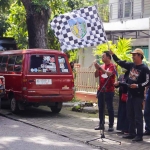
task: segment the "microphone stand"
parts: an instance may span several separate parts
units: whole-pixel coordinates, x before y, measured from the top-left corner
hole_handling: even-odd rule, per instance
[[[102,124],[100,124],[100,134],[101,136],[97,138],[96,138],[86,141],[86,143],[88,143],[92,141],[94,141],[98,139],[100,139],[102,140],[103,143],[105,141],[103,140],[104,138],[109,140],[114,141],[119,143],[119,145],[121,145],[121,141],[113,140],[115,139],[106,138],[104,133],[105,127],[104,128],[105,120],[105,96],[106,92],[105,94],[106,90],[105,92],[106,88],[105,88],[109,80],[112,75],[110,75],[105,82],[105,83],[99,92],[98,91],[97,98],[99,96],[100,92],[104,90],[103,103],[103,117]]]

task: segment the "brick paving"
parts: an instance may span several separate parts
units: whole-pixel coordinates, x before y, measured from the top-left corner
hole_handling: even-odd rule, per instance
[[[2,109],[1,108],[0,113],[5,116],[25,123],[38,127],[62,136],[65,136],[71,139],[78,141],[83,142],[87,145],[86,141],[91,140],[95,138],[101,138],[90,142],[88,143],[92,145],[99,148],[99,149],[118,150],[128,150],[126,149],[135,150],[148,150],[150,146],[150,136],[144,136],[143,142],[133,142],[130,140],[122,139],[122,135],[117,133],[116,131],[112,132],[107,132],[108,122],[107,115],[105,121],[106,122],[105,126],[106,130],[105,133],[106,139],[105,137],[102,141],[101,136],[99,131],[95,131],[94,128],[98,123],[98,114],[95,115],[86,113],[76,112],[71,111],[71,107],[64,107],[60,113],[61,114],[52,114],[48,107],[41,107],[39,108],[30,108],[20,114],[16,115],[11,113],[8,109]],[[116,124],[116,118],[115,120],[115,126]],[[112,141],[116,140],[120,142]],[[108,140],[111,139],[113,140]]]

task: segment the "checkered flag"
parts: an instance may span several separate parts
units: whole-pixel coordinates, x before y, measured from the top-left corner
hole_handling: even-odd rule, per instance
[[[87,7],[72,11],[72,12],[64,14],[59,15],[59,16],[54,18],[51,23],[51,27],[54,31],[55,32],[55,36],[58,37],[59,41],[61,45],[61,50],[64,51],[73,49],[82,48],[86,47],[95,46],[99,44],[106,43],[107,41],[106,35],[104,30],[102,22],[98,15],[97,11],[96,6],[91,6],[93,7]]]

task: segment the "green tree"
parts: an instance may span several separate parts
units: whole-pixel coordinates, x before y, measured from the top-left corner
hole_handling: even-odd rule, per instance
[[[18,5],[19,4],[15,2],[15,3],[12,4],[9,10],[10,14],[9,12],[8,18],[6,22],[7,22],[8,25],[9,23],[9,28],[7,30],[5,34],[5,36],[10,37],[14,37],[16,39],[18,47],[18,49],[22,49],[27,48],[28,42],[28,35],[26,23],[26,19],[25,17],[26,13],[23,5],[22,4]]]
[[[0,37],[3,37],[4,34],[7,30],[9,26],[10,25],[6,22],[7,20],[7,15],[3,14],[0,14]]]
[[[50,13],[49,0],[21,0],[25,8],[26,12],[26,21],[28,33],[29,41],[29,48],[47,48],[47,40],[48,22],[50,17]]]
[[[0,34],[1,38],[6,31],[9,26],[9,25],[10,24],[6,23],[8,13],[7,15],[7,11],[8,11],[10,5],[9,1],[1,0],[0,1]]]

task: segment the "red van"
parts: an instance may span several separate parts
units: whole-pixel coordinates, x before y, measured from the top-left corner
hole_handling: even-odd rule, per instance
[[[45,105],[51,108],[52,112],[59,113],[62,107],[62,102],[71,101],[74,96],[74,83],[72,71],[67,58],[66,54],[59,51],[47,49],[29,49],[25,50],[19,50],[5,51],[0,53],[0,77],[2,74],[5,78],[5,83],[6,91],[5,98],[10,99],[10,107],[12,112],[17,112],[18,110],[22,110],[26,106],[34,106]]]

